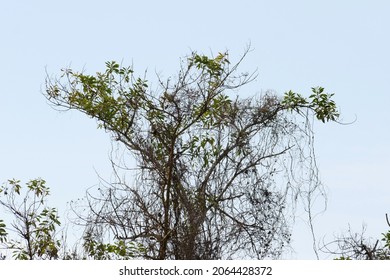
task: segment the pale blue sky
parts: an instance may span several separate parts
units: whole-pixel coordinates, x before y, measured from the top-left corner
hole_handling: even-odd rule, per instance
[[[172,0],[162,1],[80,1],[27,0],[23,1],[2,1],[0,5],[1,65],[0,72],[1,90],[0,128],[2,132],[0,140],[0,183],[9,178],[27,179],[38,177],[46,179],[53,192],[52,205],[65,209],[66,202],[82,196],[86,188],[99,182],[95,171],[108,179],[111,173],[108,158],[110,147],[109,136],[96,128],[96,123],[77,112],[60,113],[49,107],[41,93],[44,88],[45,69],[51,74],[58,74],[60,68],[67,67],[92,71],[103,70],[105,60],[115,60],[134,65],[140,73],[147,67],[151,78],[156,71],[167,77],[178,69],[179,59],[194,50],[207,53],[229,50],[232,58],[240,56],[250,41],[253,49],[241,68],[246,71],[258,70],[258,78],[242,95],[246,96],[270,89],[282,94],[289,89],[308,95],[311,86],[322,86],[334,93],[345,123],[358,119],[350,126],[316,124],[316,152],[322,179],[329,191],[328,210],[315,220],[317,237],[331,239],[333,234],[345,231],[349,225],[358,232],[363,222],[368,225],[368,234],[378,237],[386,228],[384,213],[389,212],[390,191],[387,174],[390,166],[389,140],[390,66],[390,2],[385,0],[349,1],[330,0],[324,1],[226,1],[176,1]],[[288,258],[314,259],[308,229],[298,220],[293,245],[296,252]]]

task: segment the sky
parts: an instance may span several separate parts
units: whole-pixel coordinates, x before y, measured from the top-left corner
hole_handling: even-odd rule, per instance
[[[388,146],[390,140],[388,107],[390,103],[389,77],[390,53],[390,2],[385,0],[355,1],[350,0],[304,1],[266,1],[262,0],[218,1],[180,1],[176,0],[156,1],[147,0],[139,1],[101,0],[35,1],[0,1],[1,52],[0,87],[0,183],[14,177],[25,182],[30,179],[40,177],[45,179],[52,192],[51,205],[65,209],[68,202],[83,196],[86,189],[99,183],[98,175],[108,179],[112,173],[109,161],[111,143],[109,135],[97,128],[96,122],[78,112],[59,112],[50,107],[43,95],[46,75],[60,75],[60,69],[68,67],[89,72],[104,71],[104,62],[114,60],[133,66],[140,74],[147,68],[151,79],[156,72],[165,77],[175,74],[180,64],[180,59],[194,51],[207,54],[229,51],[232,60],[241,56],[249,43],[252,50],[241,66],[244,71],[257,71],[258,78],[240,94],[247,96],[274,89],[280,95],[291,89],[307,96],[311,87],[320,86],[333,93],[344,123],[354,122],[348,125],[315,123],[315,147],[320,176],[328,191],[327,210],[315,218],[314,225],[317,239],[332,240],[335,234],[345,233],[349,226],[355,231],[360,232],[363,224],[367,225],[367,236],[378,238],[387,228],[384,213],[390,213],[390,189],[387,177],[390,165],[390,152]],[[315,259],[308,229],[303,212],[299,213],[293,233],[293,252],[283,257],[290,259]],[[322,259],[330,258],[321,254]]]

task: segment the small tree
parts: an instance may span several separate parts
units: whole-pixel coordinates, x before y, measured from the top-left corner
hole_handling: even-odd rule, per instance
[[[77,244],[74,244],[74,250],[68,252],[65,236],[65,231],[57,227],[61,225],[56,208],[52,208],[47,205],[47,198],[50,193],[45,181],[42,179],[35,179],[26,183],[26,190],[23,189],[19,180],[8,180],[8,183],[0,187],[0,205],[9,215],[8,220],[11,220],[11,227],[7,227],[3,217],[0,217],[0,249],[9,250],[13,251],[13,258],[20,260],[33,260],[42,259],[46,260],[59,259],[93,259],[97,260],[110,259],[128,259],[136,257],[138,253],[142,248],[136,246],[131,242],[119,241],[112,244],[108,243],[99,242],[97,238],[93,238],[87,230],[83,238],[82,248],[77,248]],[[6,254],[0,254],[0,260],[5,259]],[[60,233],[60,239],[56,236]]]
[[[229,61],[228,53],[220,53],[213,58],[195,53],[183,60],[179,73],[176,77],[163,81],[158,77],[157,89],[151,90],[150,83],[144,78],[136,77],[131,67],[121,67],[117,62],[107,62],[105,71],[90,75],[65,69],[60,79],[48,78],[46,82],[46,98],[57,108],[74,109],[82,112],[98,121],[98,126],[110,133],[114,141],[121,143],[136,161],[135,179],[132,183],[122,178],[120,170],[131,171],[127,167],[113,159],[116,181],[102,184],[99,196],[87,195],[89,216],[79,216],[89,228],[89,233],[103,238],[107,232],[114,240],[129,240],[141,245],[145,250],[142,257],[150,259],[201,259],[278,257],[290,240],[290,215],[288,211],[300,197],[304,197],[309,210],[313,197],[321,191],[314,160],[310,119],[311,114],[323,122],[337,119],[338,113],[331,94],[325,93],[323,87],[313,88],[309,99],[289,90],[282,99],[269,92],[258,97],[243,98],[231,96],[253,79],[255,75],[239,74],[237,69],[247,53],[234,66]]]
[[[390,260],[390,229],[386,233],[382,233],[382,237],[381,240],[366,237],[364,232],[365,228],[364,227],[362,233],[353,233],[349,228],[347,235],[343,235],[338,237],[333,241],[327,244],[325,244],[321,250],[326,253],[339,256],[339,257],[335,259],[342,260]],[[389,227],[390,227],[390,222],[386,213],[386,220]]]
[[[8,235],[7,228],[4,220],[0,219],[0,245],[3,245],[3,249],[12,249],[14,259],[26,260],[41,259],[57,259],[61,244],[59,240],[55,238],[56,227],[60,225],[56,209],[46,206],[46,198],[49,194],[49,190],[42,179],[30,180],[26,185],[27,188],[24,196],[20,199],[24,191],[18,180],[9,180],[7,185],[0,186],[0,204],[14,219],[9,230],[15,233],[18,239],[10,239]]]

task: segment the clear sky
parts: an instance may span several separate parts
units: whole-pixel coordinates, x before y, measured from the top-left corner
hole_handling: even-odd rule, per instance
[[[367,234],[377,238],[387,229],[384,214],[390,211],[390,191],[388,175],[390,164],[389,133],[390,75],[390,1],[382,0],[270,1],[259,0],[221,1],[200,0],[194,1],[167,0],[163,1],[127,1],[123,0],[9,1],[0,3],[1,66],[0,71],[0,125],[1,129],[0,148],[0,183],[12,178],[29,179],[39,177],[45,178],[52,190],[52,205],[65,209],[67,201],[83,196],[85,189],[98,183],[97,172],[104,178],[110,178],[109,152],[111,147],[109,136],[97,128],[94,121],[77,112],[58,113],[49,106],[42,94],[46,73],[59,74],[61,68],[70,66],[79,70],[83,68],[90,72],[103,70],[105,61],[114,60],[133,65],[141,72],[148,68],[151,79],[156,71],[166,77],[175,73],[179,65],[179,59],[194,50],[206,53],[229,50],[233,59],[240,56],[250,41],[253,50],[241,68],[246,71],[258,70],[258,79],[241,94],[247,96],[271,89],[281,94],[290,89],[307,95],[313,86],[323,86],[327,91],[336,93],[334,98],[345,122],[357,121],[347,126],[335,124],[315,124],[317,158],[322,180],[328,188],[328,209],[315,219],[316,238],[331,240],[334,234],[342,233],[350,225],[354,231],[360,231],[363,223],[367,224]],[[314,259],[308,227],[298,218],[293,237],[295,253],[286,258]]]

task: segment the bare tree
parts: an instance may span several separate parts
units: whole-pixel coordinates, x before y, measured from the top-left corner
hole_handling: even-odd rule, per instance
[[[320,249],[325,253],[330,254],[334,256],[338,256],[338,259],[345,260],[390,260],[390,230],[382,234],[382,240],[371,238],[365,237],[365,227],[363,227],[362,233],[355,233],[351,231],[351,229],[348,230],[346,235],[342,235],[335,238],[336,239],[326,244]],[[390,224],[387,213],[386,215],[386,220],[389,227],[390,227]]]
[[[290,90],[282,99],[271,92],[251,98],[234,97],[235,93],[254,78],[253,74],[238,74],[238,67],[248,52],[234,65],[230,64],[227,53],[220,53],[214,58],[194,53],[183,60],[178,75],[163,82],[158,76],[157,89],[151,90],[145,78],[135,78],[132,68],[122,67],[115,62],[106,62],[106,72],[89,75],[65,69],[60,79],[48,78],[46,82],[46,98],[57,108],[78,110],[97,120],[100,127],[110,133],[114,141],[121,144],[136,162],[136,166],[130,167],[117,158],[113,158],[115,181],[102,182],[98,194],[90,191],[87,195],[89,214],[78,218],[87,226],[89,236],[130,241],[140,245],[141,257],[149,259],[170,259],[277,258],[289,243],[295,203],[301,198],[310,203],[316,195],[322,194],[321,184],[318,180],[312,145],[313,136],[310,119],[313,115],[323,122],[337,119],[338,113],[330,94],[325,94],[322,88],[313,88],[309,100]],[[124,179],[126,172],[135,175],[134,180]]]

